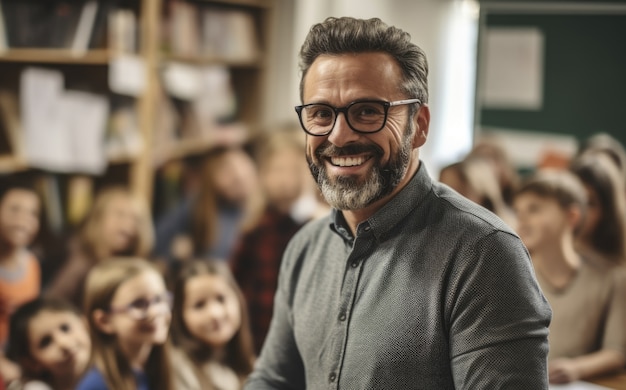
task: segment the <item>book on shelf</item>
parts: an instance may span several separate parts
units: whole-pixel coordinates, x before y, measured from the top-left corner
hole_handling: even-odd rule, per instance
[[[172,1],[169,5],[169,18],[168,22],[169,44],[172,53],[181,56],[195,56],[199,52],[200,42],[200,35],[199,14],[197,5],[184,1]]]
[[[254,60],[258,55],[258,44],[254,17],[251,13],[241,10],[214,8],[205,8],[202,14],[202,53],[208,57],[219,57],[234,61],[247,61]]]
[[[23,136],[19,114],[18,102],[16,94],[7,90],[0,90],[0,116],[3,130],[3,134],[7,142],[8,150],[13,157],[22,158],[24,155],[24,146],[22,138]]]
[[[5,18],[2,8],[2,2],[0,2],[0,55],[8,49],[8,45],[6,28],[4,20]]]
[[[59,179],[56,175],[50,174],[45,174],[37,177],[34,183],[35,188],[40,195],[43,201],[43,211],[49,230],[59,235],[63,231],[65,224],[63,213],[63,209],[61,191]]]
[[[258,55],[258,45],[255,20],[253,14],[244,10],[206,6],[196,3],[179,0],[169,1],[167,15],[165,45],[172,54],[187,57],[221,58],[233,61],[247,61],[254,60]]]
[[[137,53],[137,18],[133,10],[124,8],[117,8],[108,13],[108,47],[111,52],[116,53]]]
[[[45,1],[31,0],[1,0],[6,30],[8,46],[12,48],[70,48],[78,25],[83,7],[83,1],[71,0],[49,0]]]
[[[82,221],[92,206],[94,194],[94,184],[91,177],[83,175],[76,175],[69,178],[67,184],[66,211],[66,220],[69,225],[75,226]]]
[[[76,56],[80,56],[85,54],[89,47],[92,33],[93,31],[99,6],[98,0],[87,0],[83,5],[80,16],[71,47],[72,55]]]

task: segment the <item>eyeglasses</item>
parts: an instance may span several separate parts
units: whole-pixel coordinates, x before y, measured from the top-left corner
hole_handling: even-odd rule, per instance
[[[408,99],[390,102],[384,101],[359,101],[353,102],[344,107],[334,107],[330,105],[321,103],[315,103],[296,106],[295,109],[298,115],[302,127],[305,132],[314,136],[324,136],[331,133],[338,117],[339,113],[344,113],[348,126],[354,131],[360,133],[375,133],[383,129],[386,123],[388,111],[390,107],[416,103],[421,104],[420,99]]]
[[[166,294],[158,295],[150,299],[144,298],[139,298],[126,305],[118,307],[112,307],[109,309],[109,313],[116,314],[126,314],[136,320],[143,320],[148,318],[150,308],[153,307],[158,308],[160,313],[165,313],[171,311],[172,305],[172,295],[168,293]]]

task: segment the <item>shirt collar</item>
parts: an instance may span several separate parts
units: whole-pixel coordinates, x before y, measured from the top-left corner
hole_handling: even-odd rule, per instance
[[[392,198],[367,220],[360,223],[357,227],[357,235],[372,232],[378,241],[384,240],[387,233],[391,231],[395,225],[404,218],[421,203],[428,193],[431,191],[433,183],[423,162],[421,160],[418,170],[413,177],[401,191]],[[330,217],[331,222],[330,226],[333,231],[338,234],[345,240],[353,240],[352,235],[341,210],[332,209]]]

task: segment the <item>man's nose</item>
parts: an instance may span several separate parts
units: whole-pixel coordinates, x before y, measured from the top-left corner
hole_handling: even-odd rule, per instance
[[[349,126],[345,112],[339,112],[337,116],[334,126],[331,132],[328,137],[328,141],[336,146],[341,147],[354,141],[359,138],[360,134],[356,132]]]

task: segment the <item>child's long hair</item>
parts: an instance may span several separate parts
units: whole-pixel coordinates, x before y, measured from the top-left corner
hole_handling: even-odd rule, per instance
[[[156,268],[146,260],[139,258],[115,258],[99,264],[91,270],[86,280],[84,302],[84,311],[88,318],[92,343],[92,358],[93,362],[103,375],[110,389],[121,390],[136,390],[136,384],[131,366],[126,358],[122,353],[116,336],[100,331],[94,319],[93,312],[98,309],[108,312],[113,298],[120,285],[144,272],[158,272]],[[164,344],[153,346],[145,367],[149,383],[149,388],[153,390],[173,390],[172,383],[168,343]]]
[[[92,207],[79,228],[78,235],[79,247],[86,253],[89,258],[93,259],[96,263],[111,256],[135,256],[142,257],[147,256],[153,245],[154,239],[154,232],[153,225],[150,213],[146,204],[132,194],[127,188],[119,186],[114,186],[103,189],[97,196]],[[134,241],[129,249],[124,253],[111,254],[103,245],[101,226],[103,218],[109,207],[112,200],[120,197],[130,199],[138,217],[138,231]]]
[[[10,318],[9,328],[10,330],[9,341],[6,352],[6,356],[20,365],[22,369],[22,377],[24,378],[43,381],[52,386],[54,381],[50,373],[46,372],[34,371],[31,369],[35,360],[31,353],[29,327],[32,319],[44,311],[55,312],[69,312],[75,314],[78,318],[82,317],[80,310],[71,303],[61,299],[53,298],[44,298],[40,297],[19,306]]]
[[[583,183],[587,185],[596,193],[602,209],[601,215],[594,230],[588,239],[593,249],[615,263],[623,264],[626,260],[626,200],[623,193],[624,181],[617,166],[608,157],[598,153],[585,153],[573,161],[571,169],[580,179]]]
[[[237,295],[241,313],[241,327],[225,347],[226,353],[222,363],[234,370],[237,375],[242,379],[246,377],[253,371],[254,350],[246,303],[243,294],[228,267],[225,263],[217,261],[196,260],[189,263],[181,270],[175,282],[171,330],[172,339],[175,345],[184,351],[195,366],[194,371],[202,383],[210,382],[198,367],[211,359],[214,352],[210,346],[200,342],[193,337],[186,326],[183,315],[185,296],[185,287],[188,280],[196,276],[205,275],[211,275],[221,277]]]
[[[220,203],[224,201],[215,179],[218,171],[231,156],[239,154],[245,157],[249,157],[245,149],[235,146],[231,147],[219,147],[212,151],[206,158],[201,169],[202,179],[198,193],[192,209],[193,213],[191,223],[191,237],[195,256],[201,256],[214,245],[217,238],[218,225],[217,226]],[[244,227],[249,223],[250,215],[250,210],[254,208],[256,198],[250,196],[240,205],[243,213],[241,223]]]

